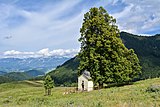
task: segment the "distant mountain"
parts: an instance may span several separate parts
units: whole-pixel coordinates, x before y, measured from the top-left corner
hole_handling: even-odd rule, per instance
[[[60,65],[65,62],[65,61],[69,59],[70,58],[62,57],[42,57],[38,58],[22,58],[24,59],[16,58],[1,58],[0,61],[0,71],[8,72],[27,71],[33,69],[40,70],[44,72],[48,72],[47,71],[55,68],[59,65]]]
[[[142,72],[141,79],[152,78],[156,77],[160,77],[160,35],[158,34],[154,36],[142,36],[134,35],[129,33],[123,32],[121,32],[120,35],[126,47],[130,49],[130,48],[134,49],[140,61],[140,63],[142,67]],[[60,66],[59,66],[54,70],[49,73],[55,81],[55,83],[59,85],[60,84],[68,84],[73,83],[77,81],[77,69],[79,64],[79,60],[75,57],[71,59],[70,59]]]
[[[8,72],[0,71],[0,75],[3,75],[7,73]]]
[[[13,72],[7,73],[1,76],[0,77],[0,83],[2,83],[14,81],[18,81],[32,79],[32,78],[45,75],[45,73],[41,71],[37,70],[28,70],[30,71],[20,72]]]
[[[31,70],[23,72],[31,77],[34,77],[41,76],[45,75],[45,73],[41,71],[37,70]]]

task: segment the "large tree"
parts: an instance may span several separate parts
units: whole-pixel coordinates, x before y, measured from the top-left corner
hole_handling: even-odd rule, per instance
[[[98,83],[100,87],[103,87],[103,83],[118,83],[130,81],[132,80],[140,74],[141,70],[137,56],[132,49],[130,50],[127,49],[122,42],[120,38],[120,33],[118,28],[116,25],[116,19],[115,19],[107,13],[107,11],[102,7],[98,7],[100,8],[93,7],[95,8],[91,8],[89,12],[87,12],[84,16],[82,27],[80,30],[81,36],[79,40],[81,43],[81,50],[78,56],[80,57],[79,74],[80,74],[85,70],[89,71],[93,80],[94,80],[94,83]]]

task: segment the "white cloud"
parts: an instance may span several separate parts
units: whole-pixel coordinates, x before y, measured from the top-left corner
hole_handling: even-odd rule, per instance
[[[127,5],[126,7],[122,7],[123,9],[124,10],[118,13],[113,14],[113,15],[117,20],[119,27],[121,30],[126,31],[137,34],[153,32],[154,33],[160,33],[160,32],[155,31],[157,28],[158,26],[160,29],[160,7],[159,9],[160,0],[123,0],[122,2],[126,5]],[[116,1],[118,2],[117,0],[115,0],[114,4]]]
[[[46,3],[40,6],[34,4],[35,2],[30,5],[26,6],[30,9],[25,9],[25,5],[20,5],[22,0],[15,0],[11,3],[4,3],[0,2],[0,52],[3,52],[7,50],[31,51],[36,51],[45,48],[54,49],[58,49],[60,48],[65,49],[69,49],[71,48],[76,49],[80,47],[80,45],[78,42],[80,28],[82,24],[83,16],[84,13],[94,6],[98,7],[103,5],[105,8],[110,7],[108,11],[115,10],[112,15],[117,19],[117,23],[120,29],[121,30],[137,34],[141,34],[149,32],[160,33],[160,7],[159,9],[160,0],[111,0],[91,1],[86,3],[82,0],[73,0],[69,1],[67,0],[55,1],[48,4]],[[40,7],[36,11],[29,8],[35,7]],[[42,54],[48,54],[47,50],[42,50],[45,52]],[[3,39],[6,37],[13,37],[9,39]],[[33,2],[32,0],[27,1]]]
[[[63,49],[60,49],[49,51],[49,49],[47,48],[43,49],[42,49],[36,52],[22,52],[14,50],[4,52],[2,56],[0,57],[3,58],[21,58],[36,57],[47,57],[51,56],[60,57],[74,57],[79,51],[79,49],[65,49],[67,50]]]
[[[50,52],[51,55],[56,56],[72,56],[76,55],[79,51],[79,49],[66,49],[68,50],[61,49],[57,49],[59,50],[54,50]]]
[[[21,54],[21,52],[13,50],[9,51],[4,52],[4,55],[16,55]]]
[[[0,22],[1,26],[3,22],[6,26],[7,27],[4,27],[0,28],[0,32],[3,37],[1,37],[0,42],[2,44],[5,46],[5,50],[10,50],[14,49],[19,50],[35,50],[47,47],[51,49],[56,48],[56,49],[61,48],[65,49],[70,48],[79,48],[78,37],[79,39],[79,29],[80,29],[83,17],[83,13],[74,13],[74,15],[64,16],[66,13],[70,14],[70,12],[73,12],[75,7],[80,1],[72,1],[72,3],[69,1],[60,1],[60,2],[56,4],[53,7],[53,4],[44,5],[40,10],[36,11],[31,11],[25,10],[20,7],[18,7],[15,5],[5,5],[6,8],[10,8],[7,13],[3,14],[2,15],[4,19],[4,20]],[[9,24],[7,22],[8,18],[14,19],[13,18],[11,18],[15,16],[20,16],[20,18],[24,18],[22,22],[16,22],[19,23],[12,27],[7,25]],[[7,35],[11,35],[13,38],[9,40],[3,40],[4,36],[9,36]],[[9,14],[10,15],[5,15],[5,14]],[[4,9],[4,5],[2,8]],[[1,14],[1,9],[0,12]]]
[[[44,48],[46,49],[43,49],[37,52],[37,54],[43,55],[46,56],[50,56],[50,53],[48,48]]]

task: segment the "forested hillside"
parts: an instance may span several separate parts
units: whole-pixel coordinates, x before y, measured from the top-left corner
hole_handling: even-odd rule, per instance
[[[79,63],[79,59],[78,61],[77,57],[75,57],[67,61],[63,64],[60,66],[59,66],[54,70],[48,73],[52,76],[52,79],[53,77],[55,83],[57,84],[55,85],[62,85],[62,84],[66,86],[72,85],[73,82],[74,84],[77,80],[77,76],[78,78],[77,74],[77,70]]]
[[[25,80],[35,78],[35,77],[44,75],[44,72],[37,70],[27,70],[29,71],[21,72],[13,72],[7,73],[3,75],[0,75],[0,83],[10,82],[17,81]]]
[[[140,63],[142,67],[142,74],[140,79],[150,78],[159,77],[160,75],[160,39],[160,35],[150,36],[141,36],[135,35],[128,33],[124,32],[120,32],[122,33],[120,34],[124,44],[125,44],[126,47],[130,49],[130,48],[134,49],[140,61]],[[77,57],[76,59],[76,57],[69,60],[60,66],[59,66],[54,70],[49,73],[55,81],[55,83],[59,85],[60,84],[69,84],[77,81],[77,70],[79,62]]]
[[[160,35],[158,34],[154,36],[139,36],[131,34],[124,32],[122,32],[121,35],[121,37],[123,41],[126,46],[126,47],[130,49],[130,48],[134,49],[139,58],[142,68],[142,74],[141,78],[143,79],[146,78],[150,78],[151,76],[151,78],[155,77],[160,76]]]

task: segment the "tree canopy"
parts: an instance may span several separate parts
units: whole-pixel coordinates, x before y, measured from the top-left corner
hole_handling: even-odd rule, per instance
[[[81,49],[78,56],[80,57],[79,74],[80,74],[85,70],[89,71],[94,82],[99,84],[99,86],[103,86],[103,83],[118,83],[130,81],[137,77],[141,72],[141,68],[139,64],[139,61],[136,54],[135,54],[133,49],[128,50],[124,45],[121,40],[120,37],[120,33],[118,28],[116,24],[116,19],[115,19],[107,13],[107,11],[102,7],[98,7],[100,8],[93,7],[95,8],[91,8],[89,12],[87,12],[84,16],[82,27],[80,30],[81,36],[79,40],[81,43]]]
[[[44,86],[46,95],[51,95],[51,90],[54,86],[54,82],[51,77],[52,76],[48,75],[45,77],[44,84]]]

